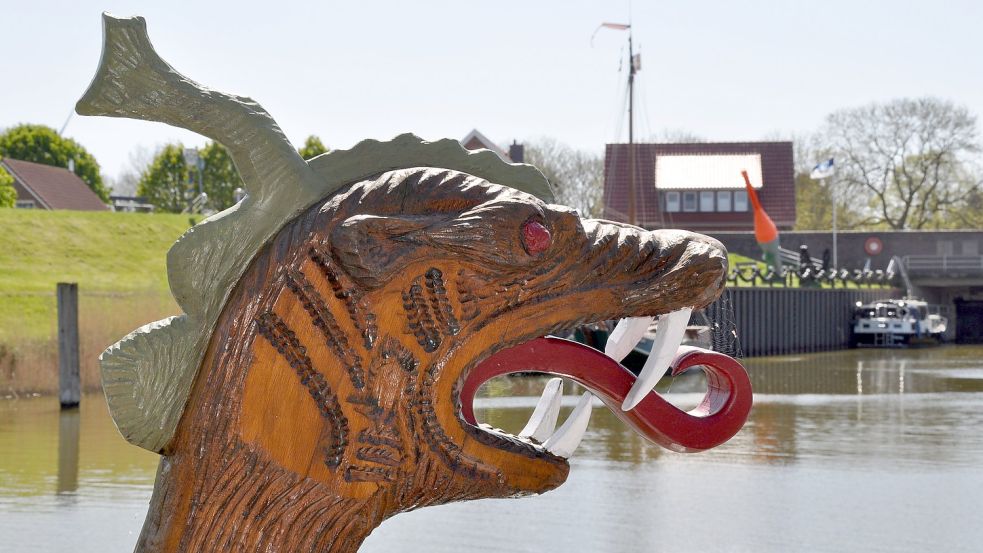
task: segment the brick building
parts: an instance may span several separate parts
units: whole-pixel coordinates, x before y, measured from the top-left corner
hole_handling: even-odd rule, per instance
[[[514,141],[509,147],[507,152],[489,139],[475,128],[462,139],[458,142],[466,149],[469,150],[488,149],[493,151],[501,157],[504,161],[515,163],[524,163],[524,146]]]
[[[753,216],[740,170],[746,170],[765,210],[781,231],[794,228],[796,216],[792,142],[746,142],[731,143],[635,144],[635,223],[646,228],[678,228],[697,231],[753,231]],[[629,222],[629,144],[607,144],[605,159],[604,215],[608,219]]]
[[[75,174],[64,168],[13,159],[5,158],[0,163],[14,179],[13,186],[17,194],[16,207],[52,210],[56,209],[98,211],[109,210],[108,206]]]

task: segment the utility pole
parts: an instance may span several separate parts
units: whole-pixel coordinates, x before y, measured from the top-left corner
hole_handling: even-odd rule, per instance
[[[203,193],[203,172],[205,161],[200,155],[199,151],[194,148],[187,148],[183,150],[183,155],[186,165],[197,171],[196,175],[189,175],[193,182],[197,181],[198,194],[191,202],[189,210],[193,212],[195,202],[201,198]]]

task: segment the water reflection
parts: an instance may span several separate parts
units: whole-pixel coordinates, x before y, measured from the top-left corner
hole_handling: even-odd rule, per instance
[[[702,454],[675,454],[647,444],[604,408],[595,408],[587,435],[573,460],[569,481],[551,494],[520,500],[488,500],[422,510],[393,518],[370,536],[362,551],[499,551],[765,551],[922,550],[973,551],[983,538],[978,512],[983,479],[983,347],[954,347],[929,350],[841,352],[746,361],[757,394],[747,426],[731,442]],[[60,412],[55,398],[0,402],[0,549],[14,551],[129,551],[143,523],[158,457],[125,443],[113,427],[101,396],[87,396],[80,410]],[[481,392],[475,416],[512,432],[522,429],[545,383],[544,377],[494,379]],[[695,404],[705,383],[696,372],[660,382],[659,389],[679,405]],[[575,401],[579,388],[568,382],[564,417]]]
[[[79,407],[61,410],[59,414],[57,490],[58,494],[77,491],[78,486],[79,456],[80,426],[80,414]]]
[[[61,411],[56,398],[41,398],[0,402],[0,511],[11,506],[47,505],[49,500],[54,501],[52,491],[64,498],[77,495],[87,501],[114,505],[120,498],[145,500],[144,495],[151,486],[156,468],[157,456],[125,442],[115,429],[101,394],[86,395],[79,408]]]
[[[950,392],[983,392],[983,361],[980,347],[944,347],[903,350],[854,350],[794,356],[749,359],[744,361],[751,377],[753,388],[756,394],[876,394]]]

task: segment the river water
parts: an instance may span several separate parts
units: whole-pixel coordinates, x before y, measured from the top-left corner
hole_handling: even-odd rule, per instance
[[[488,500],[431,508],[394,517],[371,534],[361,552],[555,551],[596,552],[978,551],[983,540],[983,347],[949,346],[935,349],[886,351],[868,350],[746,360],[755,390],[755,404],[749,423],[732,441],[714,450],[697,454],[677,454],[646,444],[603,408],[596,408],[587,435],[573,459],[568,483],[543,496],[516,500]],[[115,431],[101,396],[86,396],[80,410],[62,414],[51,397],[0,401],[0,551],[129,552],[140,532],[153,484],[157,457],[125,443]],[[521,429],[545,381],[537,377],[492,380],[483,390],[477,418],[513,432]],[[701,377],[685,375],[659,385],[680,406],[699,398]]]

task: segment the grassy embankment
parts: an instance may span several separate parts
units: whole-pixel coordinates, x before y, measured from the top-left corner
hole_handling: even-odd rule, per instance
[[[0,209],[0,397],[30,393],[50,393],[58,391],[56,289],[57,282],[77,282],[79,286],[79,311],[82,384],[85,390],[99,389],[96,357],[103,349],[140,325],[179,312],[168,290],[165,269],[165,256],[172,243],[190,226],[187,215],[109,213]]]
[[[0,209],[0,398],[32,393],[55,393],[58,385],[57,352],[57,323],[55,290],[57,282],[77,282],[79,286],[79,305],[82,387],[89,391],[99,389],[97,358],[102,350],[138,326],[180,312],[167,288],[165,257],[170,245],[190,226],[186,215],[103,213]],[[730,254],[730,266],[754,260],[735,254]]]

